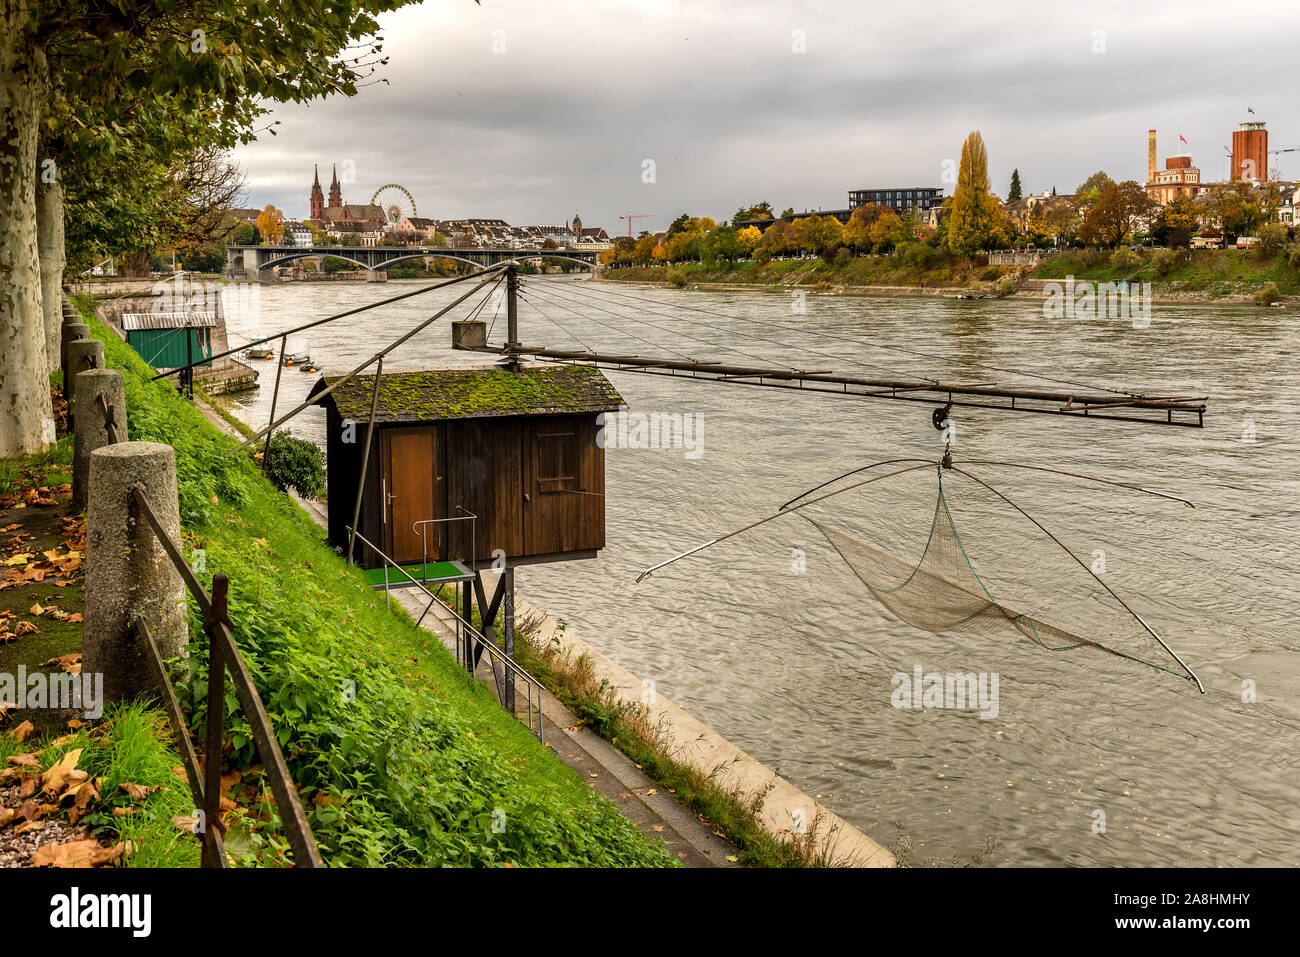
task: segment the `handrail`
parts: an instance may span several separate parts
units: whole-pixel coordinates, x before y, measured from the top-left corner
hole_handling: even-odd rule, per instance
[[[205,789],[198,760],[187,732],[184,717],[155,642],[144,619],[138,616],[132,621],[137,638],[148,651],[146,658],[162,696],[164,706],[172,723],[177,745],[192,794],[203,815],[198,831],[204,835],[203,865],[219,868],[229,867],[219,826],[210,822],[219,821],[220,805],[220,794],[211,794]]]
[[[456,508],[465,515],[453,516],[435,519],[426,519],[413,522],[411,527],[413,532],[418,532],[422,541],[422,575],[428,563],[427,530],[426,525],[467,520],[471,522],[470,543],[470,569],[477,572],[476,539],[476,524],[478,516],[458,504]]]
[[[524,669],[513,657],[490,640],[442,599],[413,577],[399,564],[361,534],[347,527],[348,534],[355,534],[357,539],[380,556],[385,563],[385,580],[387,581],[387,565],[391,564],[414,586],[430,598],[430,607],[435,601],[452,615],[459,627],[454,631],[457,660],[470,662],[468,640],[462,639],[461,628],[468,632],[476,645],[481,644],[491,657],[493,666],[499,660],[511,675],[522,680],[526,687],[528,718],[527,727],[540,741],[544,741],[542,702],[543,687],[540,681]],[[533,731],[532,718],[534,688],[537,695],[537,729]],[[497,694],[504,707],[504,697],[494,667],[493,675],[497,688]],[[466,648],[462,655],[462,644]]]
[[[228,576],[220,573],[213,575],[213,595],[209,596],[154,512],[143,492],[137,487],[132,489],[132,500],[144,516],[199,607],[210,642],[208,723],[208,748],[205,761],[207,777],[208,831],[215,830],[219,820],[220,752],[224,720],[224,680],[228,669],[258,753],[266,769],[266,776],[277,805],[297,866],[325,867],[269,719],[233,636],[227,613]]]

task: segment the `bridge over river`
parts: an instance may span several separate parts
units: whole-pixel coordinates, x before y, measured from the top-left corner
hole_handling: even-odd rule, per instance
[[[385,282],[383,270],[389,266],[426,257],[448,258],[485,268],[509,260],[526,261],[546,260],[565,261],[583,266],[594,273],[599,272],[598,251],[562,247],[553,249],[490,247],[445,248],[409,245],[358,246],[228,245],[227,250],[227,272],[234,277],[242,266],[243,277],[269,283],[275,282],[274,268],[299,259],[315,257],[333,257],[347,261],[367,271],[367,282]]]

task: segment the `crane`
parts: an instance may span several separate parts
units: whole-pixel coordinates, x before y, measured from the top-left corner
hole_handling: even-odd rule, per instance
[[[626,219],[628,223],[628,237],[631,238],[633,234],[632,230],[633,226],[633,220],[636,218],[644,218],[651,217],[655,214],[634,214],[630,210],[625,214],[619,215],[618,219]]]

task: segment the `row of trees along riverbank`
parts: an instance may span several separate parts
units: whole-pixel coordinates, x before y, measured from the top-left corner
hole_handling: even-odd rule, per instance
[[[964,258],[970,268],[982,262],[982,252],[1015,247],[1113,249],[1135,243],[1187,249],[1195,237],[1231,246],[1240,235],[1254,235],[1265,254],[1273,254],[1294,240],[1294,232],[1277,218],[1287,193],[1277,184],[1230,183],[1194,200],[1183,196],[1160,209],[1139,182],[1117,182],[1100,170],[1069,193],[1022,197],[1019,170],[1014,171],[1006,203],[990,189],[987,148],[977,130],[966,138],[955,173],[955,189],[933,216],[917,207],[901,211],[873,204],[858,206],[843,224],[834,215],[797,214],[790,208],[777,217],[768,201],[739,209],[729,222],[683,213],[663,232],[617,238],[601,258],[605,267],[624,268],[697,263],[710,268],[740,262],[770,263],[784,259],[821,256],[828,264],[867,254],[900,255],[909,268]]]
[[[813,289],[891,287],[982,289],[1006,295],[1020,287],[1022,279],[1062,280],[1071,276],[1080,281],[1109,282],[1152,282],[1158,293],[1190,301],[1248,298],[1273,288],[1279,296],[1300,296],[1300,249],[1254,247],[1250,250],[1102,249],[1071,249],[1044,261],[1032,269],[982,265],[977,258],[958,257],[921,242],[911,242],[889,255],[854,257],[841,250],[835,257],[712,264],[692,263],[670,266],[630,266],[606,270],[601,278],[612,281],[641,282],[684,286],[692,284],[782,289],[787,288]]]

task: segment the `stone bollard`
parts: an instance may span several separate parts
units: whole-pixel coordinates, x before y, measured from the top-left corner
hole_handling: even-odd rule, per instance
[[[132,625],[137,615],[144,619],[164,659],[184,653],[187,642],[186,593],[183,580],[157,538],[145,515],[132,499],[133,489],[140,488],[173,543],[181,543],[175,456],[172,447],[160,443],[128,442],[98,448],[90,455],[82,674],[102,674],[105,704],[156,692],[147,656],[149,652],[137,639]]]
[[[69,432],[75,432],[75,394],[74,389],[76,377],[79,373],[91,369],[101,369],[105,367],[103,343],[95,339],[79,339],[68,343],[66,351],[66,365],[64,371],[64,397],[68,402],[67,427]]]
[[[123,376],[119,370],[95,369],[81,372],[75,376],[74,393],[75,404],[83,411],[80,423],[74,434],[73,484],[73,500],[76,505],[84,507],[87,503],[91,454],[101,447],[127,441],[127,420]],[[117,438],[107,428],[102,407],[97,399],[100,394],[112,408]]]
[[[67,369],[67,348],[71,342],[90,338],[90,330],[87,324],[79,322],[63,323],[61,330],[60,365],[64,377],[63,394],[64,402],[70,402],[72,397],[71,386]]]

